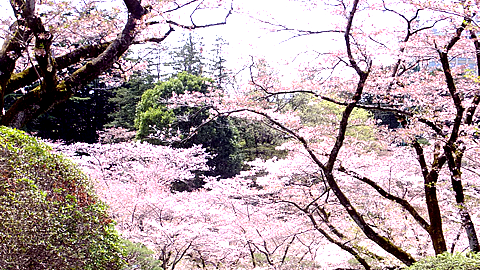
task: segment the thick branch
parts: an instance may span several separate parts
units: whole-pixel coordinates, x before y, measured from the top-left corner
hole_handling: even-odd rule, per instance
[[[465,110],[462,104],[462,100],[459,93],[456,88],[455,82],[451,73],[448,58],[448,52],[460,38],[461,33],[470,22],[466,17],[461,26],[457,29],[456,34],[451,40],[448,45],[445,52],[438,50],[448,88],[456,110],[456,114],[450,136],[444,147],[444,152],[447,158],[450,171],[452,175],[452,186],[456,194],[456,200],[460,207],[463,207],[464,199],[463,188],[461,181],[461,172],[460,170],[463,151],[459,151],[456,157],[454,153],[457,149],[456,147],[464,112]],[[471,219],[466,209],[460,209],[461,217],[467,231],[467,235],[471,246],[474,250],[478,251],[480,248],[474,227],[471,221]],[[458,161],[454,159],[458,157]]]
[[[456,109],[456,113],[454,123],[450,135],[448,142],[449,144],[453,144],[457,140],[462,122],[463,114],[465,109],[464,109],[460,95],[456,88],[455,82],[451,72],[448,56],[448,53],[439,51],[440,59],[443,67],[443,71],[445,76],[446,83],[455,107]],[[456,37],[452,39],[453,41]]]
[[[462,160],[465,148],[459,149],[461,147],[452,148],[447,144],[444,149],[447,157],[448,162],[448,166],[451,174],[451,178],[452,188],[455,193],[455,197],[457,205],[462,222],[463,227],[465,228],[471,251],[476,252],[480,252],[480,246],[475,227],[467,208],[466,207],[461,174],[461,170]]]
[[[434,249],[436,254],[441,254],[447,250],[443,230],[441,212],[438,200],[437,193],[438,172],[439,172],[445,161],[445,156],[436,156],[434,159],[434,163],[431,171],[428,171],[424,155],[423,149],[417,141],[413,141],[413,146],[416,151],[424,179],[424,186],[426,203],[430,221],[430,227],[429,234],[432,240]]]
[[[147,12],[142,6],[139,0],[124,0],[125,5],[126,5],[128,10],[132,17],[136,19],[140,19],[141,17],[147,13]]]
[[[365,72],[361,70],[353,56],[353,54],[351,48],[350,36],[353,23],[354,16],[357,10],[358,5],[359,1],[357,0],[353,2],[353,6],[348,18],[348,20],[346,28],[344,35],[344,37],[346,45],[347,53],[350,64],[355,70],[360,77],[362,77],[362,76]]]
[[[30,39],[31,35],[31,30],[25,27],[24,22],[20,21],[16,21],[10,28],[13,33],[7,37],[3,44],[2,49],[0,52],[0,82],[4,82],[9,78],[15,67],[15,64],[17,60],[22,54],[26,47],[26,45]]]
[[[136,33],[137,20],[134,16],[130,16],[121,34],[97,57],[79,69],[69,76],[57,86],[55,90],[43,91],[39,91],[42,89],[36,89],[28,93],[14,103],[1,120],[1,124],[18,128],[22,127],[29,121],[45,112],[55,105],[66,100],[87,83],[94,79],[113,65],[132,43]]]
[[[62,56],[60,56],[54,59],[54,69],[61,70],[70,66],[74,64],[79,63],[84,59],[96,57],[102,53],[111,43],[107,43],[84,46],[79,48],[73,51]],[[7,84],[5,90],[6,90],[5,94],[11,93],[21,88],[32,84],[39,79],[37,74],[35,70],[39,68],[38,66],[28,68],[21,72],[12,75]]]
[[[173,27],[170,27],[168,31],[162,36],[158,38],[150,38],[143,41],[145,42],[151,42],[160,43],[164,41],[169,35],[175,31]]]
[[[473,101],[471,105],[467,110],[466,115],[465,122],[467,125],[471,125],[473,121],[473,117],[477,108],[480,103],[480,94],[476,93],[474,97]],[[470,30],[470,36],[473,41],[473,42],[475,49],[475,53],[477,68],[477,76],[480,76],[480,43],[476,34],[474,30]]]
[[[16,21],[10,28],[13,33],[13,35],[8,36],[5,41],[0,52],[0,115],[4,114],[3,113],[4,103],[4,96],[8,94],[6,87],[8,81],[15,68],[16,62],[22,54],[26,47],[26,45],[29,41],[31,37],[31,33],[30,29],[21,24],[21,21]]]
[[[355,70],[359,76],[359,81],[357,85],[355,93],[352,99],[352,102],[347,105],[344,111],[339,125],[339,129],[335,144],[330,153],[328,161],[326,165],[327,170],[331,173],[339,152],[344,142],[349,117],[353,110],[357,105],[361,98],[364,88],[367,79],[369,74],[369,71],[366,72],[360,69],[355,60],[351,51],[350,36],[351,29],[353,22],[354,15],[355,15],[359,0],[353,2],[353,6],[348,19],[348,22],[344,36],[347,50],[348,57],[351,65]]]
[[[372,180],[366,177],[362,176],[355,172],[347,169],[342,166],[339,169],[340,172],[343,172],[367,184],[376,190],[381,196],[402,206],[420,225],[423,228],[428,232],[430,231],[430,226],[426,220],[422,217],[420,215],[410,203],[406,200],[392,194],[386,191],[376,183]]]

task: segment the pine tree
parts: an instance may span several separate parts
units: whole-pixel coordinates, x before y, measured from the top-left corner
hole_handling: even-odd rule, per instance
[[[190,33],[189,33],[187,37],[184,36],[184,45],[176,48],[172,51],[168,53],[173,61],[164,64],[173,68],[173,74],[184,72],[194,75],[199,76],[203,75],[206,64],[206,60],[202,54],[203,52],[203,43],[201,42],[201,38],[197,38]]]
[[[108,101],[115,103],[115,111],[109,115],[112,119],[112,121],[106,125],[109,127],[122,127],[130,130],[134,130],[134,123],[137,105],[139,102],[143,93],[154,86],[153,81],[153,77],[149,74],[138,73],[131,77],[129,81],[122,84],[122,86],[113,90],[115,96]]]
[[[226,60],[223,55],[224,46],[229,44],[221,37],[217,37],[215,45],[213,44],[214,47],[211,51],[212,55],[210,68],[209,73],[214,80],[218,89],[225,89],[225,84],[229,83],[230,73],[225,65]]]
[[[107,88],[105,84],[97,79],[78,92],[71,98],[67,101],[54,107],[54,108],[27,124],[24,128],[25,130],[33,133],[42,138],[56,140],[62,140],[69,143],[80,142],[94,143],[98,140],[98,136],[97,132],[102,130],[105,124],[107,124],[110,120],[109,114],[113,112],[114,108],[113,104],[109,99],[113,97],[112,90]]]

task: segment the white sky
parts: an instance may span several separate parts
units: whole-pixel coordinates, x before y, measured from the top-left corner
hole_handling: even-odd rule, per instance
[[[325,1],[318,1],[318,6],[312,5],[310,0],[234,0],[234,6],[240,9],[229,17],[226,25],[194,30],[195,34],[204,38],[203,43],[207,45],[214,43],[216,36],[222,36],[229,44],[226,50],[227,67],[234,68],[239,68],[251,62],[251,55],[255,58],[265,58],[270,65],[279,70],[284,79],[283,81],[287,83],[298,78],[297,67],[303,63],[311,61],[315,56],[314,52],[327,52],[345,47],[342,34],[320,34],[291,38],[294,34],[290,32],[273,32],[269,30],[275,27],[261,23],[255,19],[258,19],[298,29],[316,31],[332,29],[332,25],[344,19],[333,15],[326,8]],[[371,24],[388,29],[388,26],[398,25],[400,17],[389,13],[376,12],[372,17],[361,14],[356,15],[357,19],[370,21]],[[223,10],[216,12],[210,10],[197,13],[194,17],[196,24],[217,22],[222,21],[227,11]],[[167,43],[181,39],[182,31],[178,30],[168,39]],[[189,16],[183,23],[189,24]],[[182,12],[189,14],[188,9]],[[385,58],[379,61],[385,62]]]
[[[228,67],[235,68],[250,62],[251,56],[255,58],[264,58],[273,66],[277,66],[282,70],[289,69],[285,73],[290,74],[294,69],[284,67],[299,53],[316,48],[320,42],[325,46],[328,42],[310,37],[301,37],[286,41],[292,35],[288,33],[274,33],[265,28],[270,26],[256,22],[251,16],[286,25],[290,27],[317,30],[319,25],[328,24],[329,12],[315,10],[307,12],[305,6],[300,3],[287,0],[234,0],[234,7],[239,8],[239,12],[235,12],[228,18],[227,25],[194,30],[195,34],[203,38],[203,43],[207,46],[214,43],[217,36],[223,37],[230,45],[225,49]],[[216,10],[204,10],[196,13],[194,19],[197,24],[218,22],[222,21],[227,12],[224,8]],[[14,16],[7,0],[0,0],[0,11],[4,18]],[[167,38],[164,44],[174,44],[182,38],[182,34],[187,32],[177,28],[175,32]],[[188,16],[182,16],[187,19],[179,22],[190,25]],[[190,14],[189,8],[184,8],[180,12]],[[106,2],[123,4],[120,1],[112,0]],[[307,22],[313,22],[312,26]]]
[[[322,25],[330,26],[333,16],[329,13],[319,8],[310,10],[300,3],[289,0],[237,0],[233,3],[241,8],[241,12],[232,14],[229,18],[226,25],[194,30],[197,35],[204,37],[204,43],[214,42],[216,35],[221,36],[230,44],[226,49],[227,66],[234,67],[239,67],[251,62],[251,55],[255,58],[265,58],[270,65],[280,70],[286,81],[294,80],[296,68],[302,61],[303,52],[314,50],[326,50],[336,45],[331,39],[339,34],[330,34],[292,38],[292,33],[284,32],[273,32],[269,30],[273,27],[254,20],[260,19],[294,28],[309,30],[326,30],[321,28]],[[208,10],[204,12],[210,19],[212,13]],[[219,12],[219,22],[226,12]],[[200,22],[203,14],[198,14],[197,18]],[[292,62],[295,57],[297,61]]]
[[[227,67],[236,69],[243,66],[251,61],[251,55],[255,58],[265,58],[270,65],[281,71],[287,82],[296,78],[295,70],[297,66],[312,59],[312,54],[301,54],[307,51],[326,51],[344,44],[340,42],[334,42],[333,38],[341,38],[341,34],[325,34],[300,37],[289,39],[293,33],[283,32],[272,32],[267,29],[272,27],[258,22],[252,17],[296,28],[307,30],[326,30],[333,22],[338,21],[338,17],[334,17],[320,4],[317,8],[306,1],[278,0],[233,0],[237,11],[229,17],[226,25],[194,30],[195,34],[204,38],[203,42],[209,50],[208,44],[213,44],[217,36],[223,37],[230,45],[225,48],[227,63]],[[211,23],[222,21],[227,12],[224,8],[216,10],[206,10],[195,13],[194,19],[197,24]],[[171,46],[181,39],[184,32],[178,28],[163,44]],[[0,13],[5,14],[12,14],[7,0],[0,0]],[[189,24],[190,9],[182,9],[182,13],[188,16],[180,16],[185,19],[179,23]],[[106,1],[106,3],[119,2],[116,0]],[[389,19],[379,17],[383,22]],[[292,62],[296,56],[296,61]]]

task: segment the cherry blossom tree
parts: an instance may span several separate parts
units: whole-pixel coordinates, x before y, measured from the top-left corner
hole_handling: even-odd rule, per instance
[[[263,62],[250,66],[251,82],[235,93],[211,93],[207,96],[183,94],[173,97],[178,102],[171,107],[196,104],[210,109],[211,117],[205,120],[200,127],[218,116],[232,115],[264,121],[290,138],[281,148],[291,151],[286,159],[251,162],[252,170],[234,178],[219,181],[207,179],[207,189],[190,193],[170,193],[167,186],[177,177],[193,177],[193,171],[204,167],[202,149],[193,148],[183,153],[172,153],[168,160],[180,159],[178,169],[165,159],[151,163],[161,169],[150,169],[144,156],[152,160],[171,150],[164,148],[153,156],[147,154],[150,146],[138,144],[123,145],[121,149],[130,149],[124,158],[107,156],[123,152],[116,146],[95,146],[99,154],[92,155],[100,160],[121,160],[120,164],[100,161],[92,176],[101,175],[98,179],[109,179],[109,169],[118,166],[113,186],[107,181],[98,188],[115,213],[124,234],[157,248],[167,268],[175,268],[186,256],[202,265],[216,265],[219,261],[259,263],[255,254],[261,254],[270,266],[282,265],[292,251],[306,250],[304,254],[314,254],[315,244],[309,241],[318,235],[352,255],[365,269],[373,269],[375,260],[383,265],[402,263],[409,266],[422,256],[467,249],[477,252],[479,247],[475,226],[478,222],[478,129],[479,80],[480,60],[476,18],[479,7],[472,1],[362,0],[334,0],[315,3],[322,8],[329,10],[336,20],[319,30],[292,28],[280,23],[263,20],[275,32],[290,32],[296,37],[327,35],[338,45],[325,52],[320,50],[302,68],[303,76],[287,87]],[[287,105],[298,93],[308,97],[307,108],[322,108],[324,101],[339,106],[340,110],[327,110],[317,119],[306,119],[299,107]],[[353,113],[358,109],[395,114],[401,127],[394,129],[378,125],[373,119],[355,118]],[[364,137],[355,135],[357,125],[369,125],[375,135]],[[387,14],[392,24],[374,22],[378,14]],[[133,159],[128,158],[136,151],[143,152]],[[151,177],[143,173],[144,169],[152,171]],[[124,192],[128,198],[120,199]],[[309,3],[306,8],[316,8]],[[168,173],[156,174],[160,170]]]
[[[292,164],[277,167],[277,171],[257,184],[263,189],[273,189],[277,201],[294,207],[309,219],[312,227],[330,241],[351,254],[367,269],[373,267],[367,262],[368,257],[376,259],[394,258],[407,265],[413,264],[418,257],[466,248],[472,251],[480,251],[475,226],[477,213],[474,206],[478,203],[478,193],[474,186],[479,173],[476,159],[478,152],[478,82],[479,62],[476,15],[479,8],[473,1],[446,2],[442,1],[340,1],[327,1],[324,6],[338,19],[327,30],[295,29],[280,23],[265,21],[275,32],[292,32],[296,37],[336,34],[337,47],[327,52],[316,51],[318,62],[305,63],[303,69],[304,76],[287,87],[263,65],[252,64],[250,85],[244,87],[244,95],[232,95],[216,102],[191,97],[190,102],[203,102],[213,107],[212,112],[254,118],[263,118],[293,139],[284,146],[292,151]],[[401,128],[391,129],[371,124],[376,130],[376,139],[365,141],[347,131],[360,122],[351,116],[355,109],[386,112],[396,115]],[[327,101],[342,107],[340,115],[325,115],[330,121],[321,121],[314,125],[304,122],[297,109],[279,105],[299,93],[309,95],[311,106]],[[371,21],[379,14],[387,14],[396,21],[388,26]],[[465,232],[458,235],[459,227]],[[289,168],[290,172],[278,173]],[[181,102],[189,97],[180,97]]]
[[[290,265],[314,264],[317,256],[316,252],[321,243],[303,217],[298,215],[289,215],[290,210],[273,202],[263,191],[251,187],[251,177],[254,172],[247,172],[235,178],[218,180],[214,178],[205,178],[207,188],[190,192],[171,192],[170,187],[175,181],[193,178],[198,171],[207,170],[206,163],[208,155],[199,145],[188,149],[176,149],[164,146],[133,142],[125,130],[111,129],[100,135],[103,143],[91,144],[81,143],[71,144],[51,143],[54,149],[70,157],[92,179],[99,197],[109,205],[112,217],[117,223],[117,228],[123,237],[135,242],[141,242],[153,250],[163,269],[188,268],[196,266],[203,268],[213,267],[218,268],[267,266],[278,269],[289,269]]]
[[[385,231],[388,224],[376,223],[385,217],[372,218],[363,208],[371,212],[373,207],[367,207],[368,200],[362,203],[362,197],[348,192],[348,182],[343,184],[342,177],[347,177],[369,187],[370,192],[376,192],[384,207],[376,208],[380,211],[390,202],[403,211],[426,233],[436,255],[447,251],[446,232],[448,215],[453,215],[456,207],[472,251],[479,251],[478,240],[464,194],[464,183],[471,183],[473,175],[461,172],[467,170],[462,163],[464,155],[472,155],[476,148],[474,124],[475,114],[478,103],[476,80],[468,77],[464,65],[452,70],[451,57],[462,57],[476,59],[478,50],[473,20],[476,7],[466,1],[455,5],[414,3],[403,11],[384,1],[378,3],[379,9],[400,17],[406,27],[401,33],[404,39],[392,35],[392,39],[403,40],[398,46],[381,43],[387,33],[360,31],[361,23],[354,24],[355,16],[362,16],[358,7],[365,8],[366,1],[353,1],[340,10],[345,14],[346,23],[340,32],[344,35],[345,49],[334,56],[334,60],[357,73],[355,78],[341,82],[341,88],[331,83],[340,78],[328,79],[322,82],[323,93],[313,83],[310,93],[318,98],[346,106],[336,127],[337,133],[319,149],[315,142],[319,138],[265,114],[272,122],[298,140],[322,174],[321,178],[351,219],[367,238],[404,263],[409,265],[415,261],[400,239]],[[417,160],[415,175],[419,176],[416,181],[423,179],[423,206],[415,205],[412,195],[407,195],[415,189],[406,189],[404,193],[394,192],[372,173],[360,173],[345,166],[353,160],[351,155],[344,156],[343,152],[359,152],[350,143],[346,133],[350,117],[354,108],[390,111],[398,115],[403,128],[397,131],[387,131],[387,136],[398,135],[412,149]],[[393,57],[399,57],[393,65],[386,67],[380,63],[375,64],[373,48],[389,50],[397,49]],[[423,26],[417,22],[419,13],[424,9],[438,12]],[[294,204],[312,218],[312,224],[316,222],[312,217],[312,211],[319,211],[313,200],[308,204]],[[438,23],[446,19],[451,20],[441,36],[429,34]],[[253,80],[254,84],[267,95],[280,94],[260,80]],[[402,162],[405,169],[409,167],[406,162],[413,153],[404,153],[390,164]],[[361,100],[367,94],[373,94],[376,100],[369,104]],[[442,66],[437,70],[429,69],[430,62],[438,62]],[[451,178],[450,186],[438,182],[446,177]],[[339,97],[339,91],[344,91],[345,98]],[[379,47],[372,44],[369,40],[380,43]],[[461,34],[465,31],[469,32],[469,38]],[[388,207],[390,214],[397,211]],[[329,220],[323,217],[323,222],[328,224]],[[455,11],[454,15],[449,15],[448,11]],[[403,149],[394,148],[395,153]],[[292,91],[306,91],[298,88]],[[363,157],[357,163],[364,163]],[[367,268],[366,262],[359,261]],[[449,187],[454,192],[446,192]],[[348,251],[349,247],[341,247]],[[388,140],[388,136],[381,139]]]
[[[4,40],[0,55],[0,107],[2,111],[0,124],[14,127],[22,127],[30,120],[38,116],[57,104],[66,100],[93,79],[103,77],[112,83],[112,68],[127,70],[122,74],[127,77],[132,71],[132,67],[121,56],[134,44],[150,42],[161,43],[177,28],[193,29],[224,24],[231,11],[230,5],[225,9],[225,21],[202,24],[196,24],[192,13],[184,16],[190,16],[191,25],[185,25],[175,21],[173,14],[189,6],[193,7],[194,12],[211,7],[222,8],[222,2],[192,1],[150,1],[126,0],[112,3],[104,7],[97,1],[83,1],[78,3],[70,1],[51,1],[15,0],[10,2],[14,17],[2,19],[0,37]],[[15,92],[22,95],[17,99],[6,109],[5,98]]]

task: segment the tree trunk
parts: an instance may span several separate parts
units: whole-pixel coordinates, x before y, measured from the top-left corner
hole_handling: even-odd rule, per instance
[[[463,186],[461,176],[461,166],[463,155],[464,149],[457,149],[459,147],[452,147],[448,145],[445,148],[445,152],[447,155],[449,169],[451,174],[451,178],[452,188],[455,193],[455,197],[460,216],[461,218],[462,224],[466,231],[467,237],[469,241],[470,250],[476,252],[480,252],[480,246],[475,228],[472,220],[468,210],[465,205],[465,198],[463,190]],[[454,155],[455,151],[457,155]],[[456,149],[457,151],[453,150]]]

